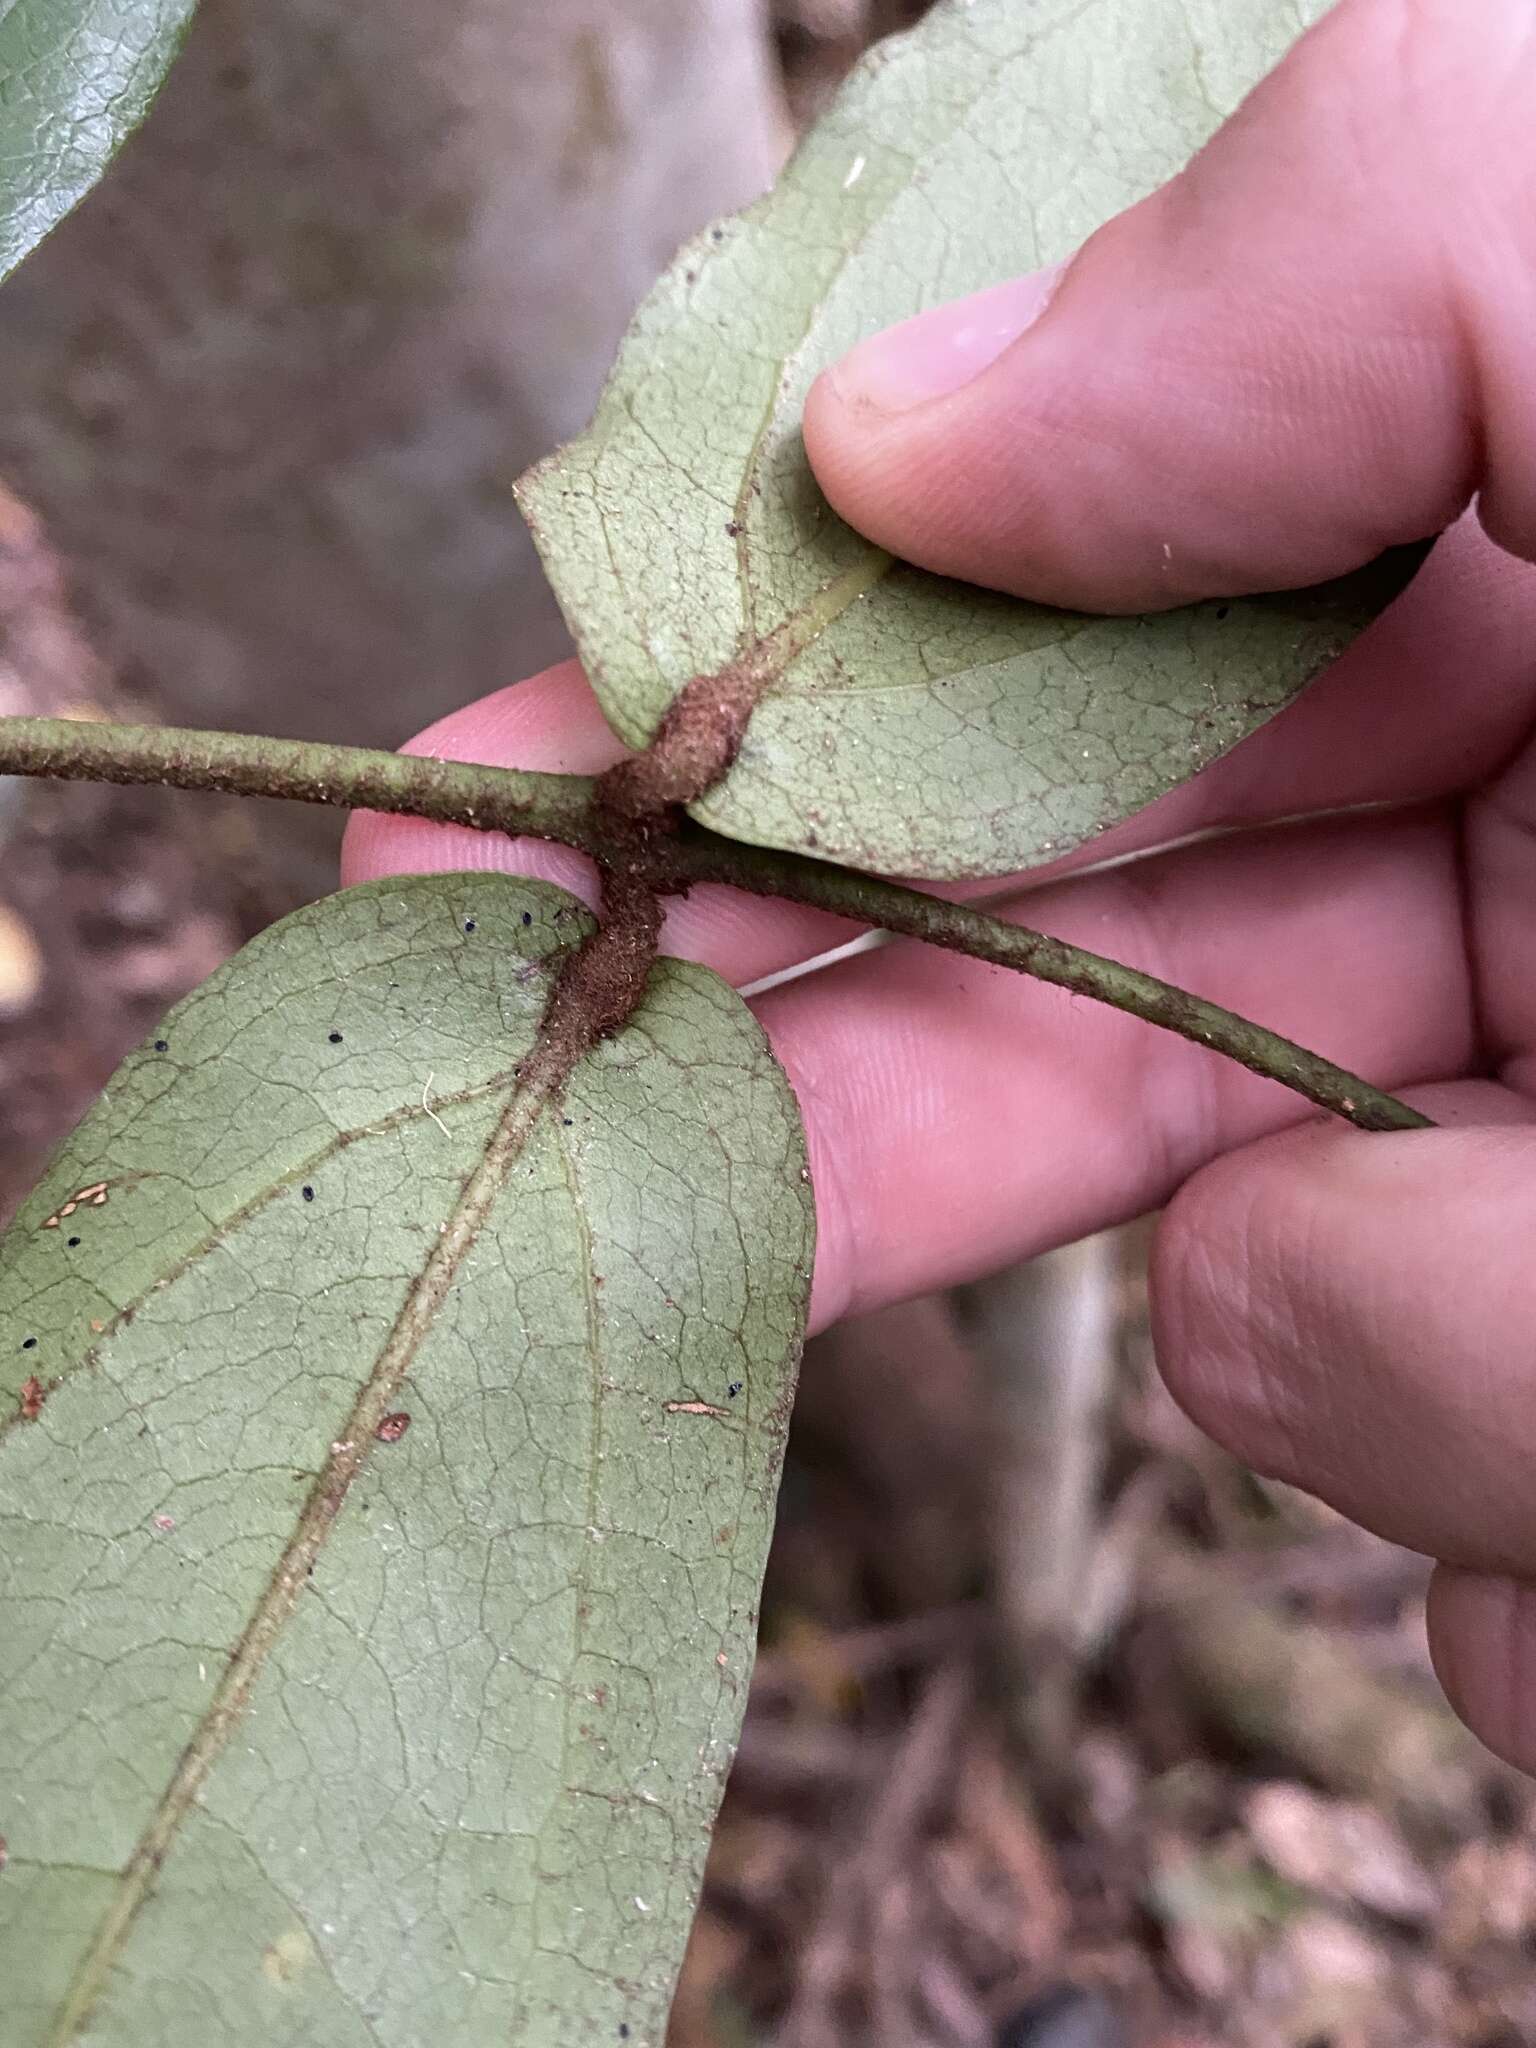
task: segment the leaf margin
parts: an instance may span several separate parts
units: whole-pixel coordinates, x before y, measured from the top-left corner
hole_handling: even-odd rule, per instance
[[[398,896],[412,893],[424,897],[468,888],[476,902],[483,904],[488,894],[506,893],[509,900],[553,906],[566,921],[564,931],[556,935],[564,952],[568,955],[572,941],[591,931],[591,920],[574,900],[550,884],[523,881],[516,877],[471,875],[451,877],[419,877],[363,886],[363,890],[346,892],[353,906],[371,896]],[[788,1105],[789,1123],[785,1128],[792,1128],[801,1170],[785,1183],[785,1201],[800,1217],[804,1237],[800,1247],[798,1293],[793,1306],[793,1320],[803,1334],[805,1302],[808,1294],[810,1262],[814,1216],[804,1162],[803,1133],[793,1106],[793,1097],[775,1063],[773,1067],[781,1102]],[[670,963],[656,970],[663,991],[680,989],[704,989],[716,992],[712,1000],[729,1005],[741,1028],[757,1048],[760,1061],[772,1062],[761,1030],[737,997],[706,970],[687,963]],[[23,1242],[34,1242],[60,1201],[60,1190],[67,1188],[73,1195],[78,1171],[74,1158],[66,1152],[65,1161],[47,1178],[12,1227],[24,1234]],[[788,1378],[771,1410],[749,1422],[752,1430],[766,1433],[763,1442],[770,1445],[768,1474],[769,1498],[776,1481],[776,1468],[787,1420],[787,1398],[792,1379],[792,1361],[786,1358],[780,1372]],[[185,1021],[186,1013],[207,997],[207,984],[177,1009],[139,1059],[162,1070],[166,1054],[155,1047],[172,1047],[185,1035],[177,1019]],[[656,2021],[657,1985],[651,1983],[633,1988],[634,2005],[626,2006],[633,2036],[637,2041],[647,2038],[647,2027]],[[723,1664],[717,1678],[724,1695],[725,1680],[738,1704],[735,1720],[739,1724],[739,1702],[744,1699],[745,1677],[750,1664],[750,1642],[740,1658],[733,1647],[728,1673]],[[273,948],[281,948],[296,921],[314,918],[316,907],[311,907],[260,936],[253,944],[260,964],[263,941],[267,943],[267,958]],[[572,2041],[588,2038],[586,2032],[573,2028],[565,2033],[529,2020],[529,2031],[522,2039]],[[723,1782],[723,1768],[719,1758],[703,1766],[707,1783],[713,1788],[711,1796],[717,1801]],[[33,1356],[11,1350],[5,1358],[6,1374],[14,1391],[23,1360]],[[672,1428],[719,1428],[722,1424],[695,1420],[693,1407],[684,1406],[688,1420],[672,1423]],[[627,1057],[612,1040],[601,1054],[602,1059],[620,1064]],[[45,1425],[62,1388],[58,1384],[50,1388],[44,1410]],[[424,1088],[418,1128],[425,1129],[423,1119],[434,1115]],[[700,1837],[693,1860],[693,1880],[696,1884],[704,1843]],[[13,1414],[9,1433],[37,1426]],[[287,1176],[297,1187],[297,1175],[314,1169],[300,1165]],[[57,1230],[48,1239],[50,1250],[61,1243]],[[109,2026],[100,2036],[104,2041],[118,2038]],[[57,2036],[59,2040],[76,2038],[71,2029]],[[681,1940],[672,1959],[674,1965],[681,1960]],[[167,2032],[165,2039],[167,2048],[176,2037]],[[648,1999],[651,2020],[644,2019]],[[648,1000],[656,999],[654,990],[648,992]],[[315,1186],[319,1190],[319,1175],[314,1174]],[[481,936],[486,936],[485,924],[481,923]],[[745,1416],[741,1417],[743,1427],[749,1426]],[[119,1197],[114,1191],[112,1201],[115,1205]],[[99,2038],[93,2027],[90,2038]],[[480,2038],[466,2033],[463,2039]],[[755,1611],[755,1596],[749,1605]],[[97,1215],[87,1206],[86,1214]],[[347,899],[330,899],[333,904]],[[13,1851],[18,1847],[13,1834]],[[717,1739],[708,1735],[707,1743]],[[798,1350],[798,1338],[792,1348]]]

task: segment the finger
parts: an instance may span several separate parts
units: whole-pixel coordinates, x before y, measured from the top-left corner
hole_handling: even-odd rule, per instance
[[[1536,551],[1536,170],[1526,115],[1536,80],[1529,0],[1483,0],[1473,31],[1456,0],[1345,0],[1304,39],[1178,178],[1093,236],[1053,286],[1030,277],[933,311],[862,344],[814,386],[805,417],[806,444],[823,486],[841,515],[895,553],[941,572],[1059,604],[1108,611],[1147,609],[1210,595],[1302,585],[1358,566],[1388,545],[1439,531],[1475,493],[1493,538],[1524,556]]]
[[[1505,766],[1536,720],[1536,569],[1497,550],[1470,516],[1449,530],[1409,589],[1298,699],[1244,742],[1189,781],[1057,865],[1061,872],[1201,832],[1368,804],[1405,804],[1477,788]]]
[[[817,1323],[979,1274],[1163,1203],[1191,1171],[1216,1154],[1311,1113],[1297,1097],[1187,1042],[1028,979],[916,945],[896,945],[764,996],[756,1006],[805,1110],[820,1223],[814,1307]],[[1080,944],[1113,954],[1257,1018],[1387,1086],[1465,1072],[1475,1056],[1476,1026],[1464,971],[1456,834],[1449,820],[1399,817],[1248,835],[1032,892],[1025,900],[1029,920]]]
[[[762,997],[756,1006],[800,1096],[813,1158],[820,1230],[813,1313],[818,1328],[851,1310],[975,1276],[1163,1202],[1198,1164],[1232,1146],[1310,1113],[1296,1097],[1162,1031],[1006,972],[914,944],[896,944]],[[1432,815],[1334,822],[1192,847],[1132,866],[1031,891],[1022,904],[1029,921],[1238,1008],[1387,1085],[1463,1071],[1474,1055],[1475,1029],[1465,976],[1457,838],[1450,819]],[[500,866],[522,862],[528,843],[464,834],[460,855],[441,828],[412,828],[409,821],[358,819],[349,842],[348,880],[403,866],[402,821],[428,864],[460,867],[484,840]],[[791,906],[746,906],[742,920],[759,913],[773,921],[719,949],[704,922],[676,936],[726,971],[749,953],[754,974],[775,951],[813,951],[834,923],[801,919]],[[571,678],[545,679],[545,711]],[[557,751],[554,765],[592,766],[571,751]]]
[[[1528,653],[1536,637],[1536,571],[1493,548],[1470,520],[1448,533],[1408,592],[1298,702],[1200,775],[1047,872],[1060,872],[1203,832],[1366,803],[1408,803],[1469,788],[1494,774],[1536,716],[1536,669]],[[456,711],[408,742],[406,751],[501,765],[596,773],[623,755],[576,663],[569,662]],[[343,881],[354,882],[409,871],[498,870],[543,875],[595,901],[596,880],[588,860],[543,842],[364,812],[353,821],[344,844]],[[665,936],[669,950],[708,961],[742,984],[843,942],[849,926],[706,889],[673,911]]]
[[[1457,1712],[1490,1749],[1518,1768],[1536,1774],[1536,1585],[1516,1579],[1439,1566],[1430,1581],[1427,1615],[1430,1650],[1438,1678]]]
[[[1176,1198],[1160,1230],[1154,1265],[1155,1332],[1161,1365],[1178,1399],[1201,1425],[1250,1466],[1308,1489],[1387,1538],[1473,1571],[1536,1578],[1536,1500],[1529,1478],[1536,1447],[1529,1337],[1536,1308],[1536,1272],[1528,1255],[1536,1220],[1536,1110],[1527,1100],[1484,1085],[1479,1128],[1404,1133],[1378,1141],[1342,1127],[1317,1125],[1268,1140],[1207,1167]]]
[[[608,727],[578,664],[571,661],[487,697],[431,726],[407,744],[404,752],[560,772],[598,774],[627,752]],[[530,875],[555,882],[595,906],[599,892],[595,866],[584,856],[550,842],[372,813],[358,813],[348,827],[341,860],[344,886],[401,872],[501,871]],[[703,885],[668,906],[661,944],[672,955],[703,960],[730,981],[744,985],[838,946],[857,934],[858,926],[813,910],[747,898],[733,890]]]

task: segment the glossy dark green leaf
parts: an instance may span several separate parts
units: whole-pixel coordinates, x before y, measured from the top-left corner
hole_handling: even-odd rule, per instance
[[[794,1099],[744,1004],[702,968],[661,963],[630,1026],[582,1060],[562,1095],[547,1099],[524,1075],[556,963],[590,926],[585,911],[549,885],[480,874],[372,884],[301,912],[265,934],[181,1006],[125,1066],[10,1230],[0,1268],[0,1816],[0,2035],[7,2048],[448,2048],[658,2043],[742,1709],[811,1254],[812,1215]]]
[[[1088,619],[993,596],[890,562],[831,515],[808,470],[798,426],[812,377],[865,334],[940,301],[1069,255],[1096,226],[1173,174],[1316,15],[1326,0],[946,0],[919,29],[870,56],[767,199],[684,250],[639,315],[590,429],[523,481],[521,500],[607,716],[626,742],[644,745],[682,684],[744,660],[768,682],[735,767],[693,810],[727,835],[893,873],[945,877],[1003,873],[1078,844],[1184,780],[1280,709],[1400,587],[1412,565],[1396,561],[1329,589],[1128,620]]]

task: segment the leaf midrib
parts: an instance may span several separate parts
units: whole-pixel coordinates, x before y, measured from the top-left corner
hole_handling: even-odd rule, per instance
[[[268,1585],[120,1878],[117,1892],[75,1974],[48,2039],[48,2048],[70,2048],[93,2010],[181,1826],[219,1760],[357,1477],[368,1458],[376,1432],[435,1322],[436,1316],[542,1113],[568,1080],[569,1067],[555,1061],[530,1062],[410,1290],[325,1464],[317,1476]]]

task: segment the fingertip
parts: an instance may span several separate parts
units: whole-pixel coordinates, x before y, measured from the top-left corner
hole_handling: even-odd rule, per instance
[[[439,719],[403,744],[400,753],[560,773],[599,774],[628,752],[609,726],[579,663],[574,658],[492,693]]]
[[[513,874],[550,882],[570,892],[592,909],[599,903],[599,885],[594,864],[585,856],[554,843],[393,816],[360,812],[350,821],[344,836],[341,860],[341,881],[343,888],[404,874],[479,873]]]
[[[936,307],[867,337],[819,376],[807,397],[802,423],[806,452],[819,484],[839,517],[903,560],[963,580],[1051,600],[1051,567],[1019,553],[1011,531],[1032,485],[1027,463],[1012,462],[1008,478],[998,474],[988,450],[1010,435],[1008,392],[1030,369],[1017,360],[1017,346],[1049,307],[1067,265],[1058,263]]]
[[[1318,1118],[1213,1160],[1184,1184],[1159,1220],[1150,1266],[1152,1332],[1159,1368],[1177,1403],[1203,1431],[1250,1468],[1334,1499],[1355,1514],[1374,1492],[1369,1434],[1352,1426],[1339,1437],[1340,1416],[1367,1410],[1394,1368],[1381,1358],[1374,1298],[1410,1242],[1427,1234],[1423,1199],[1428,1178],[1416,1132],[1395,1137],[1362,1133],[1337,1118]]]
[[[1459,1717],[1495,1755],[1527,1774],[1536,1773],[1536,1586],[1517,1579],[1439,1564],[1430,1581],[1426,1617],[1430,1654],[1437,1678]]]
[[[1481,490],[1482,519],[1496,540],[1525,554],[1534,530],[1526,309],[1509,263],[1483,263],[1480,247],[1519,247],[1525,224],[1528,150],[1505,123],[1490,166],[1468,160],[1450,106],[1510,101],[1529,27],[1515,50],[1457,32],[1446,9],[1422,10],[1406,30],[1395,7],[1341,6],[1299,44],[1181,173],[1097,230],[1033,309],[1028,279],[941,308],[860,344],[810,394],[805,441],[821,484],[841,516],[896,555],[931,570],[1055,606],[1102,613],[1148,612],[1216,596],[1307,587],[1359,568],[1388,546],[1437,533]],[[1451,175],[1427,177],[1425,166],[1452,133],[1458,138]],[[1379,34],[1386,20],[1394,56],[1384,69]],[[1498,171],[1511,146],[1518,174]],[[1468,237],[1468,191],[1479,202]],[[1358,174],[1340,184],[1343,156]]]
[[[1149,1304],[1154,1352],[1161,1375],[1179,1407],[1203,1432],[1258,1469],[1276,1470],[1285,1448],[1274,1441],[1275,1412],[1266,1394],[1255,1399],[1252,1330],[1254,1210],[1263,1203],[1262,1176],[1253,1172],[1252,1159],[1265,1157],[1264,1143],[1247,1151],[1214,1160],[1182,1185],[1164,1211],[1154,1236],[1149,1267]]]
[[[627,751],[611,731],[578,662],[571,660],[493,693],[444,717],[403,744],[401,753],[562,773],[596,774],[610,766]],[[350,819],[341,850],[341,879],[344,887],[401,873],[486,872],[518,873],[558,884],[593,906],[599,894],[595,870],[589,859],[559,845],[392,815],[359,812]]]
[[[834,439],[841,424],[855,426],[893,420],[964,388],[992,366],[1040,317],[1050,303],[1066,265],[1059,264],[1014,278],[936,307],[866,337],[819,378],[813,389],[832,410],[828,416]]]

